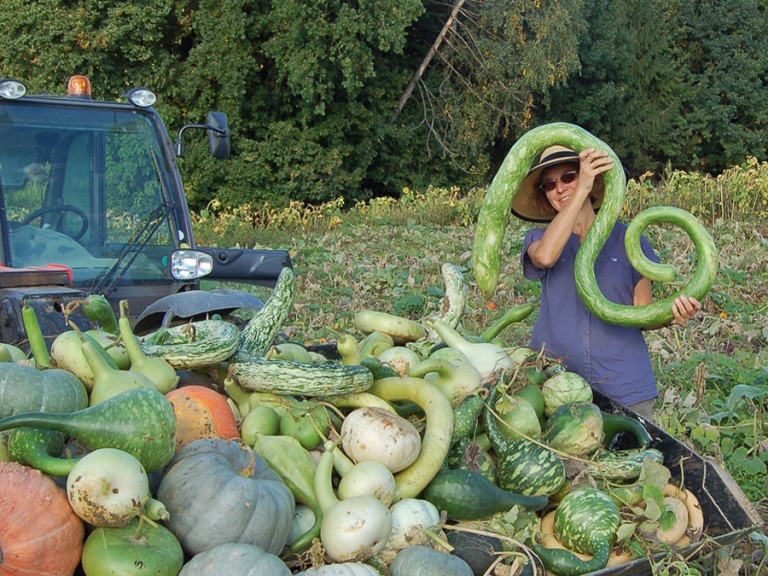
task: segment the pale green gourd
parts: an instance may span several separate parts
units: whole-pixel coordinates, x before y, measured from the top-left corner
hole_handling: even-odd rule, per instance
[[[469,362],[452,363],[447,360],[429,357],[409,370],[409,376],[425,379],[437,387],[454,405],[468,394],[470,394],[482,385],[482,378],[478,370]]]
[[[392,337],[388,334],[381,332],[371,332],[362,339],[359,344],[360,353],[362,358],[373,357],[377,357],[387,349],[392,347],[395,345]]]
[[[103,350],[97,350],[98,346],[93,340],[82,336],[78,328],[72,325],[82,338],[81,347],[82,352],[93,374],[93,382],[89,397],[89,405],[94,406],[125,391],[143,388],[157,390],[154,382],[142,374],[129,370],[122,370],[116,369],[109,365],[105,359]]]
[[[11,352],[5,343],[0,343],[0,362],[12,362]]]
[[[391,533],[392,523],[391,515],[386,505],[373,496],[355,496],[341,501],[333,491],[332,478],[334,456],[332,450],[326,450],[319,460],[314,481],[315,493],[323,513],[320,538],[327,556],[335,562],[351,562],[368,560],[384,547]]]
[[[578,253],[575,264],[575,273],[578,292],[588,309],[599,318],[614,324],[641,327],[664,325],[673,319],[672,303],[681,294],[701,299],[709,290],[714,281],[718,268],[717,250],[709,233],[689,212],[668,206],[653,207],[642,212],[630,223],[625,238],[626,250],[630,261],[641,274],[654,281],[669,283],[676,280],[677,273],[674,267],[651,262],[643,253],[639,241],[642,232],[649,224],[665,222],[676,224],[687,232],[697,251],[698,266],[687,284],[675,294],[651,304],[641,306],[621,305],[607,299],[599,289],[594,270],[594,264],[623,209],[626,192],[625,176],[619,159],[607,144],[578,126],[562,122],[541,125],[527,132],[513,145],[488,189],[479,213],[473,249],[473,267],[478,286],[486,297],[491,297],[499,279],[501,247],[513,200],[530,167],[536,162],[547,147],[558,144],[578,151],[591,148],[607,151],[615,167],[604,174],[605,196],[597,216]]]
[[[471,342],[467,340],[456,330],[440,320],[434,320],[426,323],[435,330],[446,345],[460,351],[466,356],[468,361],[479,373],[484,382],[492,378],[499,372],[515,367],[514,362],[505,349],[495,344],[488,342]]]
[[[128,316],[128,302],[124,300],[120,302],[120,317],[118,321],[120,335],[131,362],[130,372],[143,375],[152,382],[158,391],[164,394],[176,388],[179,381],[179,377],[174,368],[165,360],[161,358],[149,357],[143,352],[138,341],[133,333]]]

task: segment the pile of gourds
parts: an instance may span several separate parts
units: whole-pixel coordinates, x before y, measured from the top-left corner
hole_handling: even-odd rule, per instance
[[[367,309],[355,315],[362,338],[340,334],[331,360],[298,343],[278,342],[276,335],[292,309],[296,277],[286,268],[272,296],[240,332],[224,321],[212,319],[163,330],[141,339],[131,333],[125,302],[111,331],[100,325],[59,335],[49,354],[44,346],[34,345],[32,359],[4,344],[0,355],[0,405],[0,574],[141,574],[197,576],[204,574],[334,574],[412,576],[490,574],[499,563],[513,573],[524,564],[543,565],[557,575],[579,574],[634,558],[625,546],[615,547],[620,531],[633,524],[646,552],[659,550],[655,543],[684,546],[702,537],[703,519],[693,493],[669,483],[669,472],[652,456],[640,422],[618,422],[583,398],[560,404],[598,417],[591,446],[557,444],[556,437],[571,437],[580,420],[571,413],[555,428],[556,394],[541,392],[562,376],[563,369],[525,347],[509,349],[497,338],[506,325],[523,320],[535,307],[526,304],[511,310],[479,337],[459,333],[467,291],[457,266],[443,265],[446,293],[440,312],[419,322]],[[608,462],[606,445],[618,429],[631,431],[640,443],[637,461]],[[510,406],[532,410],[540,428],[524,428]],[[633,471],[619,481],[604,470]],[[28,334],[35,338],[34,318],[29,314]]]

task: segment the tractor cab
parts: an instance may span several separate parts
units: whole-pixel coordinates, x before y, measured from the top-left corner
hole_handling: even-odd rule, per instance
[[[177,160],[183,150],[182,133],[190,127],[206,131],[212,156],[219,158],[229,157],[230,139],[226,114],[210,112],[205,123],[183,126],[176,142],[172,142],[158,113],[152,107],[156,96],[146,89],[131,90],[121,102],[103,102],[92,99],[89,80],[83,76],[70,79],[67,96],[27,96],[24,84],[12,79],[0,79],[0,341],[13,343],[25,336],[19,322],[19,308],[25,301],[34,305],[46,322],[64,310],[68,301],[92,294],[103,294],[117,311],[120,300],[128,299],[134,321],[146,330],[179,318],[229,311],[244,306],[260,306],[261,301],[250,293],[225,289],[198,295],[201,277],[273,286],[282,267],[292,265],[286,251],[203,248],[196,245]],[[58,318],[49,331],[56,332],[64,318]]]

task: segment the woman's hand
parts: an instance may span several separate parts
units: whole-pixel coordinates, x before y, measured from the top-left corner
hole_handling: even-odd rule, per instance
[[[699,301],[692,297],[681,295],[673,302],[672,307],[674,318],[674,323],[683,326],[701,310],[701,304]]]
[[[609,154],[605,151],[598,151],[594,149],[588,149],[583,151],[579,154],[580,160],[580,171],[579,179],[580,183],[584,183],[588,190],[591,190],[595,177],[610,170],[613,166],[613,161]]]

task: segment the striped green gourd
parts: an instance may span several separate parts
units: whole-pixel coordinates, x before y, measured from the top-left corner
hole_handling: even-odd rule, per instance
[[[639,479],[645,460],[651,460],[664,464],[664,454],[656,448],[634,448],[616,451],[604,449],[598,450],[587,465],[587,470],[592,477],[599,480],[610,482],[626,482]]]
[[[330,396],[366,392],[373,384],[373,373],[363,365],[347,365],[335,362],[319,363],[307,363],[276,359],[258,358],[250,358],[245,360],[232,362],[230,366],[232,377],[243,388],[250,391],[269,392],[277,394],[292,394],[308,396]]]
[[[441,267],[441,271],[445,288],[445,295],[440,302],[440,310],[436,311],[434,318],[438,318],[450,326],[454,328],[458,325],[465,312],[468,298],[468,287],[465,281],[462,270],[456,264],[444,263]],[[431,342],[439,342],[439,337],[434,329],[428,327],[427,334],[427,339]]]
[[[510,440],[504,436],[499,427],[496,416],[489,407],[495,406],[498,395],[498,386],[493,386],[482,414],[483,424],[497,458],[497,475],[499,487],[514,493],[531,496],[553,495],[565,482],[565,466],[563,461],[557,454],[547,447],[525,439]]]
[[[487,298],[496,290],[500,269],[501,248],[505,230],[508,223],[513,199],[528,171],[547,147],[557,144],[576,150],[592,148],[607,151],[615,167],[605,174],[605,197],[596,218],[576,258],[575,273],[578,292],[588,309],[599,318],[614,324],[639,327],[658,326],[673,320],[672,303],[681,294],[701,299],[706,295],[714,281],[718,267],[718,252],[708,231],[688,211],[668,206],[653,207],[640,213],[629,225],[625,241],[629,260],[641,274],[654,281],[668,283],[676,281],[677,271],[673,266],[651,262],[643,253],[639,241],[643,230],[650,224],[673,223],[684,229],[696,248],[698,264],[694,273],[682,289],[666,298],[644,306],[621,305],[608,300],[599,289],[594,270],[595,262],[622,211],[626,194],[626,179],[620,161],[608,145],[585,130],[573,124],[558,122],[540,126],[527,132],[513,145],[489,187],[479,213],[473,248],[473,265],[478,286]]]
[[[263,306],[247,323],[242,332],[237,354],[238,358],[260,357],[266,354],[292,310],[296,295],[296,275],[292,268],[286,267],[281,270],[272,293]]]
[[[192,322],[168,328],[162,328],[145,338],[139,345],[146,356],[163,358],[175,369],[195,369],[226,361],[237,352],[241,336],[239,328],[233,324],[224,320],[211,319]]]
[[[581,488],[566,495],[559,504],[555,513],[555,534],[566,549],[548,549],[537,543],[533,545],[534,551],[538,554],[547,570],[558,576],[577,576],[605,568],[609,560],[611,547],[616,540],[616,532],[621,523],[620,511],[607,493],[595,488]],[[592,560],[581,560],[571,551],[592,555]]]

